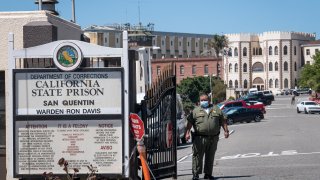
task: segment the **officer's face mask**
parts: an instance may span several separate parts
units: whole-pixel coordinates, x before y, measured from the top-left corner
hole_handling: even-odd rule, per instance
[[[207,101],[200,101],[200,106],[203,108],[208,108],[209,104],[209,102]]]

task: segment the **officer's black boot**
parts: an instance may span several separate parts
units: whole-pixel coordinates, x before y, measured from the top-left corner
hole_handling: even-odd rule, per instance
[[[204,179],[214,180],[214,176],[206,174],[204,175]]]
[[[192,180],[199,180],[199,175],[197,174],[193,174],[193,176]]]

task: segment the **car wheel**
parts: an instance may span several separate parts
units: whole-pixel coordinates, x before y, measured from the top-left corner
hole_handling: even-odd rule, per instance
[[[258,113],[254,118],[255,123],[256,122],[260,122],[262,118],[261,117]]]
[[[308,113],[306,109],[305,107],[304,112],[305,114],[309,114]]]
[[[297,113],[300,113],[299,108],[297,108]]]
[[[227,121],[227,123],[228,125],[232,125],[234,122],[232,118],[228,118]]]

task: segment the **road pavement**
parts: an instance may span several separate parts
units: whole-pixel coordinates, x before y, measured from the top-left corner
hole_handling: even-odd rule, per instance
[[[214,165],[214,175],[217,179],[264,180],[311,180],[320,179],[320,131],[319,133],[320,118],[320,114],[306,114],[302,113],[298,114],[295,106],[290,105],[291,96],[278,96],[271,106],[266,107],[267,112],[264,119],[260,122],[240,123],[229,126],[229,130],[235,130],[228,140],[221,137],[219,142]],[[178,154],[178,179],[192,179],[192,174],[191,168],[192,156],[191,144],[179,147]],[[307,96],[303,95],[296,98],[297,101],[306,100]]]

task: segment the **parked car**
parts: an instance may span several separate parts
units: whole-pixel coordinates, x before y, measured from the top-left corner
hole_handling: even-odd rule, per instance
[[[266,90],[262,91],[264,96],[266,96],[266,98],[272,100],[270,101],[274,101],[274,96],[271,90]]]
[[[313,101],[303,101],[297,104],[297,113],[299,113],[303,111],[304,111],[305,114],[312,113],[310,114],[316,113],[320,113],[320,105]]]
[[[309,88],[297,88],[299,89],[294,89],[292,93],[296,95],[303,94],[311,94],[312,92],[313,91]]]
[[[275,92],[276,97],[277,96],[280,95],[284,95],[284,92],[279,89],[278,88]]]
[[[264,117],[263,113],[260,110],[256,109],[240,107],[235,107],[237,108],[232,108],[223,114],[226,117],[228,125],[231,125],[237,122],[245,122],[249,123],[253,120],[256,122],[260,122]]]
[[[222,110],[225,108],[236,107],[243,107],[248,108],[259,109],[261,112],[266,113],[265,106],[262,104],[250,104],[245,102],[247,101],[242,100],[239,100],[235,101],[228,101],[222,104],[219,108]]]
[[[268,99],[267,97],[262,94],[264,93],[257,93],[251,94],[249,93],[248,95],[240,97],[239,100],[250,101],[257,101],[261,102],[265,105],[271,105],[272,103],[272,99],[269,97]]]

